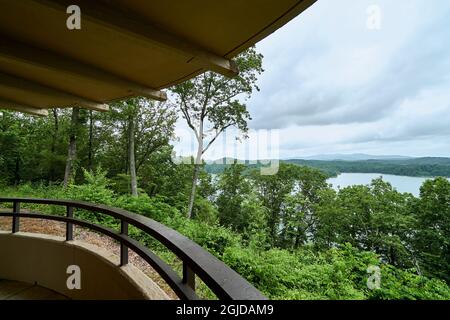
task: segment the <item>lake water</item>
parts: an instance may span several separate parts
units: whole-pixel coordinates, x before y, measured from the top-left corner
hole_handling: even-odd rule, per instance
[[[326,180],[333,185],[333,188],[337,189],[339,185],[342,188],[353,185],[365,185],[369,184],[374,179],[382,176],[383,180],[389,183],[400,192],[408,192],[419,197],[420,187],[424,181],[431,178],[415,177],[401,176],[385,174],[373,173],[343,173],[336,177]]]

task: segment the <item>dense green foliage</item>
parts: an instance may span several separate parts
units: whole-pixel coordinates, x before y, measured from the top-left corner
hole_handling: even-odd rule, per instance
[[[435,276],[444,279],[450,283],[450,183],[444,179],[437,179],[433,181],[429,180],[424,182],[420,190],[420,200],[415,203],[414,211],[416,216],[416,224],[417,232],[415,238],[415,246],[416,254],[420,257],[424,273],[430,276]]]
[[[152,196],[142,194],[138,197],[118,193],[111,188],[112,182],[106,176],[104,171],[84,172],[85,183],[71,186],[65,190],[57,186],[34,186],[27,184],[16,187],[2,187],[1,196],[22,196],[77,199],[116,206],[157,220],[179,231],[195,241],[233,268],[271,298],[278,299],[450,299],[450,287],[440,279],[448,280],[448,240],[425,219],[437,209],[446,209],[434,220],[436,224],[448,226],[448,212],[449,182],[445,179],[428,180],[422,188],[421,199],[414,198],[410,195],[397,193],[389,184],[377,179],[369,186],[356,186],[343,189],[337,193],[320,182],[324,179],[323,174],[310,168],[294,166],[281,167],[282,173],[291,171],[297,178],[288,184],[295,192],[289,194],[275,175],[262,178],[256,174],[242,176],[242,168],[238,166],[226,170],[218,180],[210,186],[208,181],[202,185],[203,196],[210,196],[212,203],[202,197],[196,202],[196,219],[187,219],[177,206],[185,206],[185,199],[180,203],[161,194]],[[179,261],[155,241],[138,230],[132,229],[132,235],[149,246],[158,254],[180,271]],[[367,287],[369,266],[380,266],[381,288],[372,290]],[[118,229],[118,222],[105,216],[78,212],[79,217]],[[261,192],[269,187],[281,198],[280,202],[272,201],[270,209],[265,206]],[[239,201],[230,204],[230,210],[226,210],[227,196],[231,201],[235,196],[230,185],[238,188]],[[314,187],[300,183],[309,176],[315,177]],[[269,227],[270,216],[277,217],[275,232]],[[200,284],[200,292],[206,297],[214,297]],[[184,166],[173,169],[190,173]],[[234,219],[227,216],[235,217],[245,216],[249,219]],[[436,245],[428,246],[431,237]],[[49,210],[42,206],[37,206],[40,211]],[[259,188],[249,188],[254,184],[258,184]],[[427,277],[419,274],[419,268]],[[58,212],[51,208],[53,214]]]

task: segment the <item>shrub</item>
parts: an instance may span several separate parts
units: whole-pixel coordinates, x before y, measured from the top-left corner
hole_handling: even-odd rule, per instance
[[[113,203],[114,196],[114,192],[108,188],[111,184],[106,175],[106,171],[102,171],[100,167],[94,172],[83,169],[83,172],[86,183],[81,185],[71,185],[67,188],[66,195],[69,199],[80,200],[86,201],[94,203],[99,203],[109,205]]]
[[[321,252],[315,252],[308,247],[292,252],[286,250],[274,249],[259,252],[248,248],[228,248],[222,257],[225,262],[272,299],[449,299],[450,289],[444,282],[419,276],[410,271],[401,270],[386,264],[380,264],[378,256],[371,252],[360,251],[347,245],[337,249],[332,249]],[[370,290],[367,286],[367,268],[371,265],[381,265],[381,289]]]

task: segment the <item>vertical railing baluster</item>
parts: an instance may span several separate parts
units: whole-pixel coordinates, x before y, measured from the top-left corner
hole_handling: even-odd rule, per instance
[[[73,223],[67,222],[66,225],[66,241],[70,241],[73,240]],[[73,207],[69,206],[67,206],[66,209],[66,217],[69,218],[73,218]]]
[[[14,215],[12,219],[12,233],[14,233],[19,232],[20,228],[20,220],[19,216]],[[20,213],[20,202],[16,201],[14,201],[13,204],[13,213],[18,214]]]
[[[186,262],[183,262],[183,277],[182,281],[194,290],[195,293],[195,274],[192,270],[187,264]]]
[[[120,265],[123,266],[127,264],[128,264],[128,248],[122,241],[120,244]],[[124,235],[128,235],[128,222],[121,220],[121,234]]]

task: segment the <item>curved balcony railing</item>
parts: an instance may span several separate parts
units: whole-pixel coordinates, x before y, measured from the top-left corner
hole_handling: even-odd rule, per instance
[[[268,299],[236,272],[191,240],[170,228],[149,218],[121,209],[80,201],[22,198],[0,198],[0,203],[12,203],[13,207],[12,212],[1,212],[0,216],[7,216],[12,217],[12,232],[17,233],[20,228],[20,217],[52,220],[66,223],[66,241],[73,240],[73,225],[89,228],[117,240],[120,244],[120,265],[128,264],[128,248],[134,251],[152,266],[174,291],[180,299],[191,300],[199,299],[195,291],[195,279],[196,275],[204,282],[219,299],[230,300],[263,300]],[[178,257],[183,262],[183,276],[181,277],[165,262],[144,245],[128,236],[128,228],[129,224],[145,232],[157,240]],[[121,232],[96,224],[74,218],[74,209],[81,209],[93,212],[105,214],[120,220]],[[21,212],[20,203],[54,205],[66,207],[66,216],[61,216],[38,213]]]

